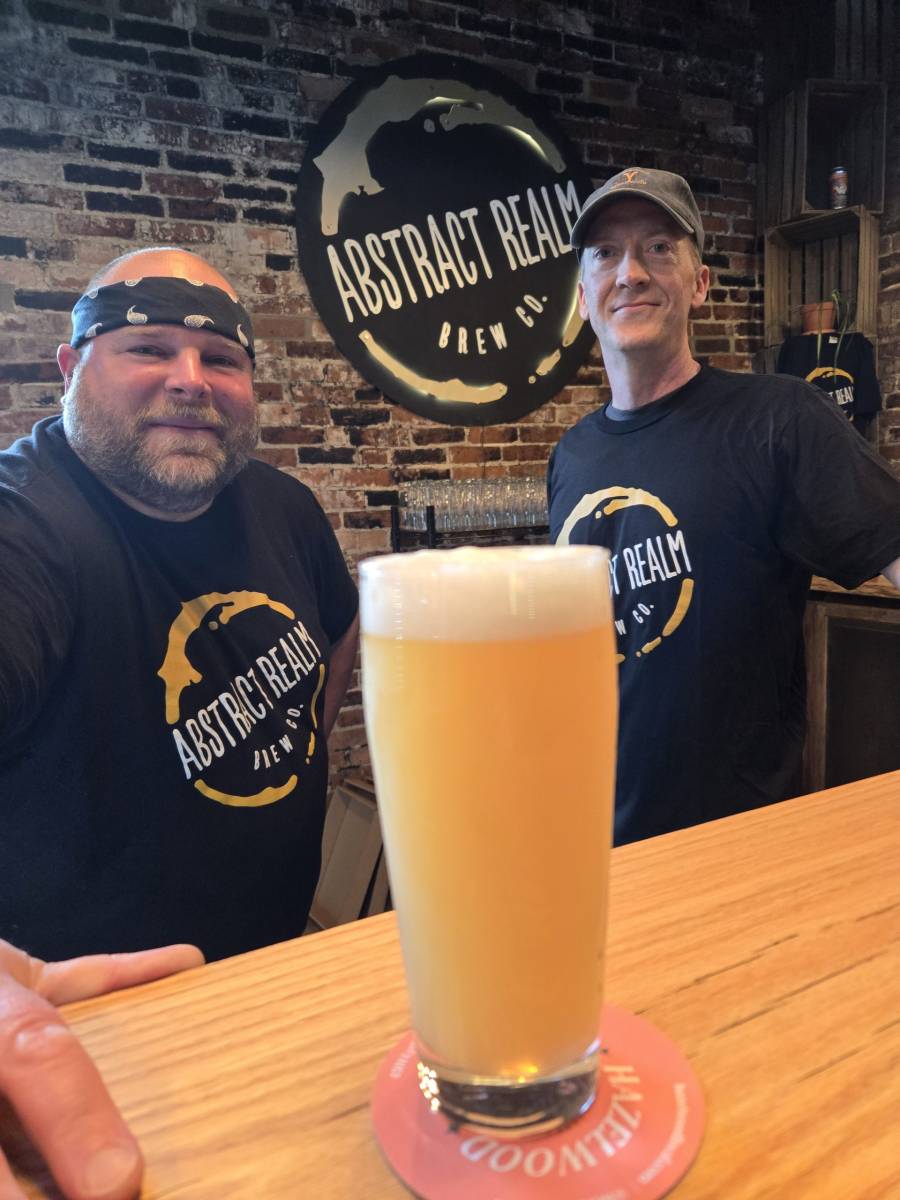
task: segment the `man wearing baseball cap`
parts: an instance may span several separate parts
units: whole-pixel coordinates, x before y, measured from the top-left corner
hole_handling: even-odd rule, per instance
[[[126,254],[96,275],[74,308],[71,339],[57,351],[65,386],[61,416],[49,417],[0,456],[0,805],[0,983],[0,1089],[45,1157],[63,1193],[78,1200],[124,1200],[138,1191],[141,1167],[139,1148],[112,1105],[98,1074],[53,1006],[302,934],[318,876],[328,769],[326,742],[355,661],[357,594],[329,522],[308,487],[251,457],[257,434],[252,323],[226,277],[194,254],[162,246]],[[0,1150],[0,1195],[21,1196]]]
[[[851,588],[882,572],[900,588],[900,483],[820,391],[794,378],[731,373],[702,365],[692,354],[688,322],[706,301],[710,271],[702,263],[704,233],[699,208],[686,180],[669,172],[634,166],[615,175],[587,199],[570,236],[580,260],[579,309],[598,337],[612,400],[568,430],[551,456],[548,474],[551,534],[557,543],[593,543],[608,547],[620,667],[620,723],[615,838],[621,844],[786,798],[798,792],[805,723],[805,675],[801,621],[812,573]]]

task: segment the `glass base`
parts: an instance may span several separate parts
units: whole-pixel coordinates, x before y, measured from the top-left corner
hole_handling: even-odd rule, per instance
[[[584,1116],[563,1129],[552,1129],[545,1135],[504,1137],[502,1130],[476,1128],[463,1125],[449,1131],[442,1111],[433,1112],[423,1098],[418,1062],[436,1059],[407,1031],[382,1060],[373,1091],[372,1115],[375,1137],[390,1167],[416,1197],[429,1200],[597,1200],[612,1196],[659,1200],[670,1195],[698,1154],[705,1125],[704,1094],[689,1062],[669,1038],[649,1022],[607,1003],[598,1022],[602,1037],[596,1101]]]
[[[545,1134],[557,1129],[580,1116],[592,1105],[596,1094],[598,1056],[596,1044],[588,1056],[560,1072],[522,1082],[494,1076],[474,1076],[422,1059],[417,1065],[419,1087],[433,1111],[442,1111],[455,1125],[465,1125],[490,1131],[495,1136],[513,1138]]]

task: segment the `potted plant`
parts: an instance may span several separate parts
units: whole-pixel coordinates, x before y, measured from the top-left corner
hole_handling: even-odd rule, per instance
[[[854,314],[852,304],[839,289],[833,289],[828,299],[809,303],[802,305],[803,330],[804,334],[816,333],[816,363],[820,366],[822,356],[823,334],[837,333],[838,339],[831,366],[836,366],[839,358],[842,342],[852,323]]]

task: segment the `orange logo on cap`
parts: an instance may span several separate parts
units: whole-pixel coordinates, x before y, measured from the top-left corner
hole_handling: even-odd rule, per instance
[[[636,184],[640,186],[646,186],[646,180],[634,180],[639,171],[639,167],[622,171],[621,174],[624,178],[618,179],[612,186],[613,188]]]

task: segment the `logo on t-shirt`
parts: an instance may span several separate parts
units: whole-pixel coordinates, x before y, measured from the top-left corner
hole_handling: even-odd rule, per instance
[[[587,543],[605,546],[610,550],[610,588],[614,604],[619,662],[631,657],[639,659],[654,651],[679,628],[692,601],[694,582],[686,539],[674,513],[664,502],[644,489],[615,485],[583,496],[564,521],[556,544]]]
[[[854,401],[854,376],[845,370],[834,366],[817,366],[806,375],[806,381],[814,384],[830,394],[832,398],[847,415],[851,414]],[[847,381],[842,384],[841,380]]]
[[[315,751],[319,725],[319,710],[326,670],[319,647],[292,609],[260,592],[239,591],[228,593],[210,593],[185,602],[169,630],[166,653],[158,674],[165,686],[165,716],[185,776],[205,797],[228,806],[257,807],[280,801],[298,786],[297,762],[309,764]],[[247,640],[230,637],[229,624],[253,624],[252,639],[260,638],[261,651],[248,658]]]

